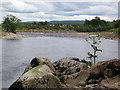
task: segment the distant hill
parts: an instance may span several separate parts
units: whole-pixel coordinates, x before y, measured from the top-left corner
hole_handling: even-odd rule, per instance
[[[20,22],[23,24],[30,24],[34,22],[39,22],[37,21],[28,21],[26,22]]]
[[[67,20],[63,21],[50,21],[48,22],[53,24],[56,23],[54,24],[58,23],[71,24],[84,24],[84,21],[76,20]]]
[[[53,24],[61,23],[66,24],[84,24],[84,21],[78,20],[65,20],[63,21],[48,21],[48,23]],[[39,22],[37,21],[29,21],[27,22],[22,22],[22,24],[29,24],[35,22]]]

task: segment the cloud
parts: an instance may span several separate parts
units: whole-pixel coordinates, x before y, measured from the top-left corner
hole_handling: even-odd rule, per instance
[[[79,7],[80,5],[79,9],[77,9],[70,11],[64,11],[60,12],[61,14],[70,15],[78,14],[85,15],[116,15],[117,13],[117,8],[116,3],[114,6],[113,3],[111,7],[109,4],[107,5],[102,5],[102,2],[101,4],[99,3],[100,4],[96,3],[89,5],[87,3],[87,7],[82,8],[81,4],[83,3],[79,3]]]
[[[3,7],[8,10],[5,11],[10,12],[23,13],[27,13],[36,12],[39,10],[32,5],[33,4],[28,4],[24,2],[16,0],[11,0],[11,1],[6,3],[6,2],[3,3]]]
[[[98,16],[102,18],[103,19],[108,20],[112,20],[117,19],[117,2],[84,2],[48,2],[48,1],[46,2],[42,0],[23,0],[6,0],[2,2],[2,7],[0,7],[0,12],[1,10],[2,14],[0,17],[2,17],[8,14],[12,14],[14,15],[23,21],[36,21],[55,20],[79,20],[92,19],[96,16]],[[0,18],[0,22],[2,21]]]

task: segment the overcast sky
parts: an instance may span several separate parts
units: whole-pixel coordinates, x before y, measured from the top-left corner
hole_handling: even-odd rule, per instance
[[[112,0],[109,0],[107,2],[104,0],[97,0],[96,2],[92,2],[95,0],[90,1],[92,0],[86,1],[87,0],[82,0],[82,3],[80,0],[74,1],[76,0],[71,1],[69,0],[69,3],[68,1],[56,0],[58,2],[56,2],[53,0],[52,1],[48,0],[2,0],[2,5],[0,5],[1,16],[0,21],[1,22],[3,21],[3,17],[8,14],[10,14],[14,15],[20,19],[23,21],[21,22],[30,21],[42,21],[49,20],[47,21],[54,20],[83,20],[88,19],[88,20],[92,19],[96,16],[98,16],[102,19],[107,20],[114,20],[118,18],[118,1],[113,0],[115,2],[112,2]]]

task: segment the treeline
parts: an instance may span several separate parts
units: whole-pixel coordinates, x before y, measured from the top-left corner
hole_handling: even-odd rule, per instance
[[[21,27],[18,29],[25,29],[30,30],[30,29],[45,30],[66,30],[68,31],[73,30],[79,32],[95,32],[108,31],[118,29],[120,28],[120,20],[116,20],[110,21],[101,20],[99,17],[95,17],[95,18],[91,20],[87,20],[87,18],[84,23],[85,24],[67,24],[61,23],[53,24],[46,22],[48,21],[42,22],[37,22],[29,23],[21,24]]]
[[[16,17],[12,15],[6,15],[8,16],[4,17],[3,21],[2,26],[3,31],[10,32],[11,32],[15,33],[17,29],[18,30],[27,30],[29,31],[36,30],[40,31],[38,30],[52,30],[56,31],[61,30],[70,31],[85,32],[95,32],[110,31],[114,31],[118,33],[120,33],[120,20],[118,20],[108,21],[102,20],[98,17],[93,18],[95,19],[89,20],[86,19],[83,24],[79,23],[81,24],[72,24],[68,23],[70,24],[64,23],[50,23],[46,21],[42,22],[38,22],[26,23],[21,23],[21,20]]]
[[[20,24],[22,25],[18,28],[21,30],[31,30],[35,29],[40,30],[73,30],[74,28],[74,26],[70,24],[56,23],[49,23],[46,21],[44,22],[36,22],[30,23],[26,23]]]

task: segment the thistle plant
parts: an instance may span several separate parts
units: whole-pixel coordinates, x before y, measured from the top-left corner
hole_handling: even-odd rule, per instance
[[[91,61],[92,65],[95,65],[96,61],[96,59],[98,56],[97,57],[97,52],[100,52],[98,51],[102,52],[102,49],[98,49],[98,47],[101,42],[100,38],[101,40],[100,35],[92,35],[90,36],[85,40],[91,45],[91,46],[93,50],[93,54],[89,52],[88,51],[88,55],[87,59],[88,57]]]

